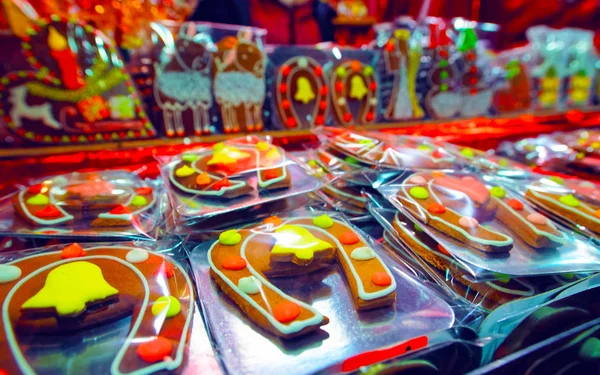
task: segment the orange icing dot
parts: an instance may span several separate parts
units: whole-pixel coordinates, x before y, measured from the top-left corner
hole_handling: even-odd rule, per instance
[[[600,218],[600,209],[598,210],[596,210],[594,214],[596,217]]]
[[[279,226],[282,224],[282,220],[278,217],[276,216],[272,216],[265,219],[264,219],[263,223],[266,224],[272,224],[275,226]]]
[[[150,341],[144,342],[139,345],[137,349],[137,353],[140,358],[146,362],[151,363],[162,361],[166,357],[170,355],[172,350],[172,344],[170,340],[162,336],[158,336]]]
[[[223,260],[222,264],[221,264],[224,269],[229,270],[237,271],[246,268],[246,263],[245,259],[239,256],[229,256]]]
[[[445,176],[445,173],[441,171],[433,171],[432,173],[431,171],[431,176],[435,178],[441,177]]]
[[[212,188],[215,190],[219,190],[224,187],[229,187],[232,185],[227,177],[224,178],[218,181],[215,184],[214,183]]]
[[[57,218],[61,216],[62,216],[62,214],[56,207],[51,205],[48,205],[42,209],[37,211],[34,213],[36,217],[43,219],[48,219]]]
[[[142,195],[148,195],[152,193],[153,189],[150,187],[141,187],[136,190],[136,192],[137,194]]]
[[[300,307],[296,304],[292,302],[288,301],[282,301],[273,308],[273,315],[278,322],[283,323],[287,323],[293,321],[300,315],[301,311]]]
[[[209,175],[205,172],[203,172],[203,173],[197,176],[195,181],[197,185],[202,186],[210,184],[211,180]]]
[[[506,203],[513,209],[518,211],[523,210],[524,206],[522,202],[514,198],[510,198]]]
[[[348,231],[349,232],[344,232],[340,234],[338,238],[341,243],[345,245],[350,245],[355,244],[359,242],[359,237],[354,232]]]
[[[433,214],[442,214],[446,212],[446,210],[445,206],[441,204],[436,202],[433,202],[429,204],[427,208],[428,212],[432,213]]]
[[[448,250],[444,248],[441,244],[437,244],[437,250],[446,255],[451,256],[451,255],[448,251]]]
[[[86,255],[85,252],[81,246],[77,243],[72,243],[74,244],[69,245],[62,250],[61,254],[61,258],[64,259],[69,259],[74,258],[81,257]]]
[[[376,272],[372,275],[371,280],[375,285],[380,286],[387,286],[391,285],[392,281],[391,277],[388,273],[384,272]]]

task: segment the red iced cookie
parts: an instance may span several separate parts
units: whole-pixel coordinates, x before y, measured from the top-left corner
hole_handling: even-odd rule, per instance
[[[300,307],[296,304],[292,302],[288,301],[282,301],[273,308],[273,315],[278,322],[285,323],[292,322],[299,316],[301,312]]]
[[[172,344],[170,340],[164,337],[158,336],[152,340],[143,343],[138,346],[137,351],[138,356],[143,360],[149,363],[154,363],[160,361],[162,361],[165,357],[170,356],[172,349]]]
[[[391,277],[388,273],[384,272],[378,272],[374,273],[371,279],[371,280],[375,285],[380,286],[387,286],[391,285],[392,281]]]
[[[67,259],[80,257],[85,256],[85,252],[81,246],[77,243],[72,243],[74,244],[69,245],[62,250],[61,257],[63,259]]]
[[[344,232],[340,234],[338,239],[342,244],[347,245],[351,245],[356,243],[360,241],[359,237],[353,232],[349,231],[348,232]]]
[[[241,270],[245,268],[246,268],[246,260],[239,256],[230,256],[226,258],[225,258],[222,263],[222,267],[227,270],[235,270],[233,271]]]

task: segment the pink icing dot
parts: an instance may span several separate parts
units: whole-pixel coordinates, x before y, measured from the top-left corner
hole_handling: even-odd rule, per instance
[[[475,218],[471,217],[464,216],[459,219],[459,225],[464,228],[474,228],[478,226],[479,224],[477,220]]]
[[[409,179],[410,184],[411,183],[416,184],[425,184],[427,181],[421,176],[414,176]]]
[[[548,219],[544,216],[538,213],[533,213],[529,215],[528,214],[527,219],[528,221],[534,224],[541,225],[546,225],[548,221]]]

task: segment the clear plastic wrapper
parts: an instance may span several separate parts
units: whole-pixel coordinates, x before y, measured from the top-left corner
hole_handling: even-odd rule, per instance
[[[394,137],[394,143],[388,143],[383,140],[383,136],[376,133],[363,133],[351,131],[340,131],[339,129],[327,128],[316,132],[330,148],[357,161],[364,166],[372,168],[382,168],[398,170],[409,169],[450,169],[454,167],[454,157],[442,148],[436,146],[430,138],[413,136],[399,137]]]
[[[0,232],[4,235],[16,235],[26,237],[56,237],[83,240],[96,240],[104,238],[130,238],[134,237],[155,238],[155,227],[162,221],[164,191],[158,181],[142,180],[137,174],[124,171],[113,170],[105,171],[66,174],[33,181],[30,185],[17,187],[19,191],[4,198],[0,203]]]
[[[593,297],[597,294],[600,277],[596,275],[585,279],[569,287],[565,287],[538,295],[528,300],[517,301],[503,306],[494,311],[486,318],[479,331],[480,337],[492,339],[484,349],[482,364],[508,356],[536,343],[593,320],[598,319],[598,313]]]
[[[407,172],[396,180],[381,187],[379,191],[408,218],[434,239],[478,281],[489,279],[495,272],[515,276],[530,276],[548,274],[600,270],[600,252],[596,246],[572,231],[548,218],[529,205],[518,195],[494,183],[488,177],[485,182],[475,175],[467,173],[446,173],[435,171],[431,172]]]
[[[119,373],[146,374],[168,371],[174,373],[191,373],[200,369],[204,373],[218,373],[218,365],[214,357],[199,313],[195,308],[195,291],[180,242],[138,242],[59,245],[3,254],[0,275],[0,298],[3,304],[3,329],[0,335],[0,360],[3,370],[11,374]]]
[[[532,81],[530,69],[527,61],[531,59],[531,47],[527,47],[515,48],[501,52],[496,55],[493,64],[504,72],[505,81],[495,91],[493,102],[495,111],[499,114],[505,114],[513,112],[524,111],[530,109],[532,102]]]
[[[265,110],[267,91],[265,78],[266,54],[263,49],[263,40],[267,30],[256,28],[200,22],[190,22],[180,23],[166,21],[152,24],[154,35],[156,57],[154,87],[155,121],[161,125],[166,136],[200,135],[218,132],[233,133],[259,131],[265,128],[265,122],[269,122],[270,112]]]
[[[541,177],[519,184],[511,184],[512,188],[517,190],[520,194],[524,195],[526,199],[558,221],[593,239],[600,240],[600,187],[593,182],[576,179],[565,179],[552,176],[548,177]]]
[[[534,165],[551,169],[557,171],[565,170],[568,163],[576,158],[576,152],[568,146],[552,137],[552,135],[544,135],[534,138],[528,138],[520,140],[516,142],[504,142],[499,145],[497,152],[500,156],[505,156],[526,165]]]
[[[309,174],[305,167],[294,160],[282,149],[269,143],[265,140],[250,136],[216,144],[211,148],[204,148],[190,151],[178,156],[158,159],[164,164],[161,170],[164,180],[169,182],[168,186],[169,196],[178,221],[202,219],[228,212],[245,209],[259,204],[275,201],[310,192],[319,188],[324,183],[321,179]]]
[[[221,233],[218,240],[201,244],[189,253],[208,327],[227,372],[250,374],[276,373],[303,374],[323,370],[348,358],[365,352],[400,343],[451,327],[455,321],[453,311],[443,300],[408,276],[393,254],[384,250],[357,229],[333,214],[296,212],[294,216],[269,218],[261,224]],[[331,264],[336,260],[340,267]]]

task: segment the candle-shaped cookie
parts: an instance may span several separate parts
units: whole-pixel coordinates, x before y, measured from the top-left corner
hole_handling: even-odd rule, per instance
[[[72,52],[68,45],[66,38],[59,33],[55,28],[49,26],[48,37],[48,47],[49,45],[51,55],[58,65],[62,82],[67,89],[74,90],[81,88],[85,85],[82,75],[82,71],[76,59],[76,55]]]

